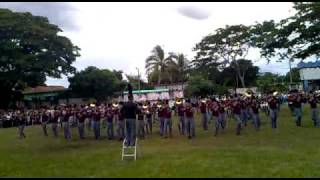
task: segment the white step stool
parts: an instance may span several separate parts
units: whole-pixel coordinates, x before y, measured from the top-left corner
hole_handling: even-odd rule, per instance
[[[137,154],[138,138],[136,138],[135,146],[126,146],[125,143],[126,139],[123,140],[122,153],[122,159],[123,161],[124,157],[134,157],[135,161],[136,160]],[[133,153],[129,153],[125,151],[127,150],[131,150],[134,149],[134,152]]]

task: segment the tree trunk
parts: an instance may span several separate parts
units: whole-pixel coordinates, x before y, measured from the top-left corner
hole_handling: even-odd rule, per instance
[[[239,78],[241,82],[243,88],[245,88],[245,83],[244,76],[239,76]]]
[[[161,73],[159,71],[158,76],[158,85],[160,85],[161,81]]]

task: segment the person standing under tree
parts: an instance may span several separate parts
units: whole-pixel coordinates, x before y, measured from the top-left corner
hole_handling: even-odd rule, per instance
[[[19,127],[18,130],[19,128],[19,135],[20,139],[25,138],[26,138],[26,135],[24,133],[24,129],[26,125],[27,121],[26,117],[26,113],[25,113],[18,111],[16,115],[15,119],[18,123]]]
[[[185,102],[187,102],[186,105],[185,111],[186,115],[186,124],[185,122],[186,127],[187,135],[190,140],[193,137],[195,137],[195,130],[194,113],[194,109],[191,104],[189,99]]]
[[[269,113],[270,115],[272,128],[277,128],[277,124],[278,110],[278,106],[277,108],[278,102],[276,101],[278,101],[276,97],[277,93],[277,92],[272,93],[274,94],[270,94],[270,96],[268,98],[268,102],[270,113]]]
[[[241,129],[241,122],[242,124],[241,115],[241,107],[239,98],[237,94],[236,93],[232,101],[231,106],[233,114],[233,116],[237,124],[236,129],[236,135],[240,135]]]
[[[58,121],[60,114],[58,110],[55,110],[54,115],[52,119],[52,129],[54,136],[54,137],[58,137]]]
[[[309,104],[310,104],[311,112],[311,118],[313,122],[313,124],[315,127],[319,126],[318,118],[318,114],[317,105],[318,101],[316,95],[316,93],[315,95],[312,91],[310,97],[308,100]]]
[[[45,136],[48,136],[47,129],[47,125],[49,121],[50,116],[49,115],[49,111],[45,109],[44,109],[41,116],[41,122],[43,131]]]
[[[151,108],[150,103],[151,102],[147,101],[147,105],[146,105],[147,107],[145,108],[146,124],[146,133],[149,134],[149,133],[152,134],[152,106]]]
[[[186,128],[185,127],[185,108],[183,103],[182,100],[180,100],[180,99],[176,101],[176,104],[177,108],[176,108],[178,112],[179,122],[178,126],[180,134],[183,135],[185,135]]]
[[[207,107],[206,102],[205,100],[201,100],[200,106],[200,110],[202,118],[202,126],[204,130],[208,130],[208,126],[207,113]]]

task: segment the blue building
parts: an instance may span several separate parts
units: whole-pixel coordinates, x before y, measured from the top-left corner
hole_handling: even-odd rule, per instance
[[[297,68],[299,69],[300,77],[301,80],[303,84],[303,87],[304,91],[308,92],[311,90],[319,90],[320,88],[320,61],[316,61],[314,62],[310,62],[304,63],[306,62],[301,62],[297,64]]]

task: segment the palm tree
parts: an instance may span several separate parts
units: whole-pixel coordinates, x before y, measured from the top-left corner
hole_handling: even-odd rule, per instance
[[[167,67],[168,62],[170,61],[170,57],[166,57],[164,51],[161,47],[161,46],[158,45],[154,47],[152,51],[152,55],[147,58],[146,61],[146,67],[145,65],[147,75],[150,76],[151,73],[154,72],[161,72],[156,74],[158,74],[157,82],[158,80],[157,84],[160,85],[162,79],[162,75],[163,75]]]
[[[182,83],[186,81],[187,79],[187,72],[189,69],[189,62],[184,55],[185,54],[179,53],[180,54],[170,53],[169,59],[171,60],[168,63],[168,68],[171,73],[171,78],[177,77],[176,78],[176,82],[180,82]]]

